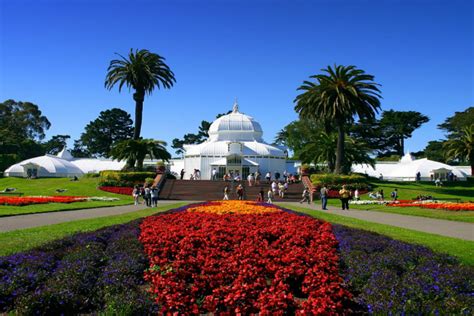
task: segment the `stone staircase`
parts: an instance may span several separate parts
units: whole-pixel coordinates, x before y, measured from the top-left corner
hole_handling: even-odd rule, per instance
[[[166,179],[160,192],[159,198],[163,200],[222,200],[224,187],[227,185],[230,190],[229,199],[237,199],[236,188],[240,182],[244,188],[244,198],[247,200],[256,200],[260,189],[263,188],[266,202],[267,192],[270,186],[269,184],[265,183],[255,186],[248,186],[247,181],[235,182],[229,182],[206,180],[180,180]],[[301,195],[303,191],[304,187],[302,183],[297,183],[293,184],[290,184],[284,200],[276,196],[273,201],[297,201],[301,200]]]

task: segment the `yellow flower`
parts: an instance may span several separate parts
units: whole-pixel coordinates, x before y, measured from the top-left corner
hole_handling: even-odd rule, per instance
[[[186,210],[189,212],[197,212],[212,213],[220,215],[225,214],[262,214],[272,212],[277,212],[281,211],[278,207],[267,205],[258,204],[258,203],[250,201],[245,201],[233,200],[231,201],[214,201],[208,202],[202,205],[191,207]]]

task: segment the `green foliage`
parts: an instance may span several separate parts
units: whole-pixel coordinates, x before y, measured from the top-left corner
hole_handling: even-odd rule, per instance
[[[402,156],[405,150],[404,145],[404,139],[412,136],[413,131],[420,127],[423,124],[429,121],[428,117],[416,111],[398,111],[391,110],[382,112],[382,117],[380,121],[380,125],[381,135],[386,141],[385,147],[392,147],[394,151],[399,155]]]
[[[0,171],[4,171],[6,169],[10,166],[14,164],[18,161],[18,155],[14,154],[0,154]]]
[[[438,125],[438,129],[439,128],[447,133],[448,138],[454,137],[465,127],[469,127],[474,121],[474,107],[469,107],[464,111],[460,112],[456,112],[452,117],[448,117],[443,123]]]
[[[56,136],[52,136],[52,138],[43,144],[44,149],[46,153],[54,155],[58,154],[62,149],[66,147],[66,144],[67,140],[71,137],[68,135],[54,135]]]
[[[329,174],[312,174],[310,177],[312,184],[317,187],[321,187],[322,185],[326,185],[328,189],[340,189],[343,185],[347,185],[348,189],[354,190],[355,189],[359,189],[359,190],[368,188],[368,180],[365,176],[358,174],[345,175]]]
[[[343,172],[345,129],[345,124],[354,120],[354,116],[373,118],[380,107],[380,94],[379,85],[373,81],[374,76],[367,74],[362,70],[358,69],[354,66],[340,66],[335,65],[334,68],[330,66],[323,70],[323,74],[315,75],[310,77],[316,81],[314,82],[304,81],[303,85],[298,88],[302,93],[295,98],[296,103],[295,110],[302,117],[319,120],[323,122],[331,121],[337,126],[338,136],[335,166],[335,172],[339,174]]]
[[[145,184],[149,185],[153,184],[154,180],[154,178],[148,177],[145,179]]]
[[[51,125],[47,118],[43,115],[38,106],[32,103],[28,102],[15,101],[10,99],[0,103],[0,113],[3,113],[0,117],[0,139],[5,143],[18,143],[27,139],[37,139],[42,140],[45,136],[45,131],[50,128]]]
[[[134,172],[112,171],[101,171],[100,174],[99,185],[104,186],[112,186],[131,187],[137,184],[143,184],[147,179],[151,179],[152,183],[155,176],[155,172]]]
[[[413,132],[423,124],[429,121],[428,117],[416,111],[401,111],[390,110],[382,112],[381,119],[371,118],[362,118],[355,124],[350,126],[349,130],[352,137],[364,139],[371,151],[381,157],[396,155],[402,156],[404,153],[404,140],[411,137]]]
[[[100,176],[100,174],[98,173],[87,173],[82,176],[85,178],[99,178]]]
[[[115,144],[110,153],[113,158],[119,160],[127,160],[127,164],[126,169],[131,169],[135,168],[139,170],[143,170],[143,161],[147,155],[153,159],[159,159],[167,161],[172,157],[165,147],[167,143],[159,140],[147,139],[138,139],[140,140],[131,139],[127,140],[121,141]]]
[[[377,157],[376,161],[399,161],[401,157],[399,156],[401,155],[392,155],[388,156],[382,157]]]
[[[93,156],[98,156],[109,157],[110,150],[114,144],[120,141],[128,139],[133,136],[133,130],[131,117],[127,112],[117,108],[112,108],[112,109],[100,112],[99,117],[93,121],[90,122],[85,128],[85,132],[81,134],[81,136],[76,146],[79,148],[84,147],[82,150]]]
[[[333,132],[326,132],[326,127],[321,122],[303,118],[292,122],[279,132],[275,140],[278,144],[282,144],[290,148],[294,153],[295,158],[302,161],[303,163],[326,164],[329,172],[333,172],[335,167],[337,139],[338,135]],[[362,139],[355,139],[346,135],[345,140],[345,152],[343,164],[343,170],[348,173],[353,163],[365,163],[373,165],[374,161],[369,155],[370,150]]]
[[[466,126],[461,129],[460,133],[447,140],[443,145],[443,149],[446,150],[445,154],[448,159],[456,159],[462,162],[466,162],[470,164],[471,168],[471,172],[474,172],[474,123],[469,126]]]
[[[131,48],[127,58],[119,54],[117,54],[121,59],[112,60],[108,68],[105,83],[105,87],[110,90],[118,83],[119,93],[124,85],[135,90],[133,97],[136,103],[135,112],[135,125],[133,139],[138,140],[140,136],[142,121],[143,103],[146,94],[151,94],[156,87],[168,89],[172,87],[176,80],[174,74],[165,62],[165,58],[159,55],[144,49],[140,50],[134,50]]]

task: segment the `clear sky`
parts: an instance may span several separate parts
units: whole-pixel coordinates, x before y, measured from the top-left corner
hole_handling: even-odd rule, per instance
[[[422,150],[428,141],[444,137],[436,126],[454,113],[474,105],[474,61],[473,0],[435,0],[393,1],[389,0],[303,1],[228,0],[216,1],[142,1],[70,0],[56,1],[34,0],[0,0],[0,100],[12,99],[36,103],[53,124],[47,135],[68,134],[77,139],[87,123],[97,117],[101,110],[119,107],[133,114],[134,104],[130,91],[105,90],[104,81],[107,67],[115,52],[125,54],[132,48],[145,48],[164,56],[176,75],[177,83],[171,90],[158,90],[145,100],[142,136],[169,141],[195,131],[201,120],[212,121],[215,115],[231,109],[234,99],[238,98],[241,111],[252,116],[261,123],[266,141],[271,142],[279,130],[298,117],[293,109],[298,86],[311,75],[319,73],[321,68],[334,64],[354,65],[375,76],[375,80],[382,85],[382,109],[415,110],[428,115],[431,121],[418,130],[406,143],[406,148],[412,151]]]

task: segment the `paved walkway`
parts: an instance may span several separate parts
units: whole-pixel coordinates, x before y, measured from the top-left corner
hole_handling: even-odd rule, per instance
[[[131,205],[87,209],[64,211],[53,212],[2,217],[0,219],[0,232],[5,232],[15,230],[49,225],[71,221],[109,216],[122,214],[147,208],[142,204],[137,206]],[[158,206],[178,203],[187,201],[159,201]]]
[[[366,221],[389,225],[429,233],[472,241],[474,241],[474,224],[461,222],[434,219],[423,217],[412,216],[381,212],[371,211],[355,210],[343,211],[338,208],[328,206],[329,210],[324,212],[355,218]],[[147,207],[141,205],[137,206],[131,205],[113,207],[89,209],[22,215],[13,216],[0,218],[0,232],[36,227],[84,219],[102,217],[121,214],[143,209]],[[288,204],[309,208],[321,211],[320,205],[314,205],[300,204],[296,202],[289,202]],[[197,201],[159,201],[159,205],[164,205],[185,202],[189,203]]]
[[[474,224],[462,222],[435,219],[423,217],[381,212],[350,209],[349,211],[331,206],[327,206],[329,210],[322,211],[320,205],[315,205],[301,204],[293,202],[287,203],[288,204],[317,210],[323,212],[345,216],[362,220],[372,222],[394,226],[414,230],[429,233],[472,241],[474,241]]]

